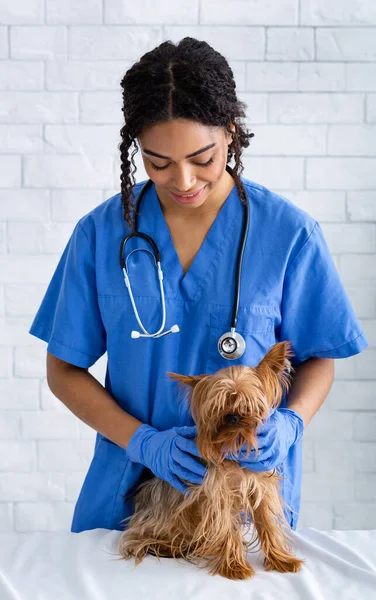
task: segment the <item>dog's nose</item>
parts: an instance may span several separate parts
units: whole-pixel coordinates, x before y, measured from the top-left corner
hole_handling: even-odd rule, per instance
[[[233,425],[238,424],[240,420],[240,416],[235,414],[229,414],[225,416],[225,423],[229,425]]]

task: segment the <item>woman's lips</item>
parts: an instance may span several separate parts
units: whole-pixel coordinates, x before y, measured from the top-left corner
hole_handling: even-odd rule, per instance
[[[176,200],[181,203],[185,204],[194,202],[201,197],[202,194],[206,187],[206,184],[205,186],[192,195],[188,196],[180,195],[175,193],[171,191],[171,193],[175,200]]]

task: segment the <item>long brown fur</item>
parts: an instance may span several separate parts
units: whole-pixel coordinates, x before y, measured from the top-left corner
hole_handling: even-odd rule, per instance
[[[256,428],[269,413],[270,409],[278,407],[291,382],[291,343],[282,341],[272,347],[257,367],[231,366],[220,370],[212,375],[187,376],[169,373],[170,377],[190,387],[189,401],[192,416],[197,426],[197,449],[209,469],[201,485],[187,483],[188,489],[184,495],[166,482],[155,477],[141,484],[135,494],[134,514],[123,521],[129,521],[119,538],[120,559],[135,559],[135,565],[139,564],[146,554],[185,560],[209,570],[210,575],[219,574],[232,580],[247,579],[256,573],[245,557],[247,552],[259,544],[265,557],[264,564],[266,570],[274,569],[281,572],[298,572],[304,562],[293,555],[288,524],[285,519],[279,485],[281,477],[273,471],[257,473],[243,468],[234,460],[225,459],[225,455],[230,452],[236,455],[246,443],[248,452],[255,448],[257,454]],[[243,537],[254,524],[253,536],[247,543]],[[240,420],[235,424],[228,424],[227,415],[234,415]]]

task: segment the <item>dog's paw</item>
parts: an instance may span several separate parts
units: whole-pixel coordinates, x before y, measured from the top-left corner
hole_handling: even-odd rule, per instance
[[[228,579],[235,580],[243,580],[251,578],[255,575],[255,571],[249,563],[236,564],[234,561],[231,565],[222,562],[215,568],[208,572],[210,575],[214,575],[218,574]]]
[[[274,570],[285,573],[289,572],[294,573],[298,572],[302,568],[304,561],[292,556],[284,559],[278,558],[265,558],[264,563],[265,571]]]

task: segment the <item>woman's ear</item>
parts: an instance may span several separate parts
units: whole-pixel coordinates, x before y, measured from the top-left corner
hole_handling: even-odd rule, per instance
[[[230,127],[231,133],[227,131],[227,141],[228,145],[231,145],[234,139],[234,135],[236,131],[236,127],[235,124],[231,124]]]

